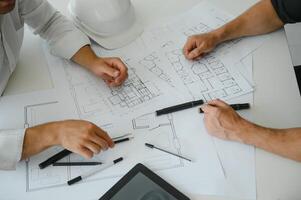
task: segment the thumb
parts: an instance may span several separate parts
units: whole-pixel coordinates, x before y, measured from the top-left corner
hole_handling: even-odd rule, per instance
[[[201,45],[194,49],[188,54],[188,58],[190,59],[194,59],[198,57],[204,53],[206,53],[205,45],[204,41]]]
[[[102,69],[103,73],[104,73],[114,78],[118,77],[120,73],[119,70],[115,69],[117,68],[112,67],[107,64],[106,64],[104,65],[103,65]]]

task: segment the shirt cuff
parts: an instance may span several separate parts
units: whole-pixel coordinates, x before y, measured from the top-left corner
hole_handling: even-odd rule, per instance
[[[16,169],[16,167],[17,163],[21,160],[21,156],[22,154],[24,137],[25,133],[25,129],[17,129],[13,130],[0,130],[0,169],[3,170],[12,170]]]
[[[88,37],[78,29],[74,28],[74,30],[66,34],[58,41],[56,41],[54,46],[52,46],[51,51],[52,54],[54,55],[68,59],[71,59],[79,50],[79,49],[83,47],[83,46],[90,45],[91,43]]]

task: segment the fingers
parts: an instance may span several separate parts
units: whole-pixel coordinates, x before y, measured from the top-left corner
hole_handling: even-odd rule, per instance
[[[121,59],[117,58],[105,58],[105,62],[113,68],[118,70],[119,71],[119,75],[115,77],[114,81],[112,82],[111,83],[112,86],[117,86],[121,84],[127,79],[128,75],[128,70],[126,66],[122,61]]]
[[[215,113],[217,112],[219,108],[229,108],[230,106],[226,103],[223,101],[219,99],[217,99],[209,101],[206,105],[201,106],[201,108],[205,114],[211,113]]]
[[[114,148],[114,143],[113,141],[107,133],[101,129],[97,127],[96,131],[95,129],[95,133],[96,133],[98,137],[102,138],[107,144],[108,146],[112,148],[113,146]]]
[[[106,150],[110,147],[109,146],[108,142],[101,138],[97,135],[94,136],[96,137],[91,138],[91,141],[96,144],[100,147],[102,148],[100,149]]]
[[[104,74],[105,75],[109,76],[113,78],[117,78],[120,74],[119,70],[116,70],[118,69],[112,67],[109,65],[103,65],[102,68],[102,70]]]
[[[103,74],[102,77],[103,80],[108,83],[114,81],[114,80],[115,79],[110,76],[106,74]]]
[[[187,58],[188,59],[193,60],[199,58],[203,54],[205,53],[205,49],[204,46],[205,48],[205,43],[201,43],[201,45],[196,48],[195,48],[191,51],[188,53]]]
[[[103,147],[105,148],[103,149],[108,149],[108,147],[112,147],[114,146],[114,142],[113,141],[108,134],[96,125],[92,123],[89,122],[88,128],[89,134],[87,139],[94,142],[99,145]]]
[[[103,148],[103,146],[101,146],[95,143],[91,142],[86,142],[85,144],[85,148],[89,149],[92,153],[93,151],[93,154],[99,154],[100,152]]]
[[[111,148],[115,145],[114,144],[112,140],[107,133],[100,129],[99,127],[92,123],[88,122],[87,121],[87,125],[85,129],[88,131],[83,135],[82,143],[81,141],[81,146],[83,146],[95,154],[101,153],[99,152],[102,150],[107,150],[110,146]]]
[[[87,159],[89,159],[93,157],[93,152],[89,149],[85,147],[81,147],[81,148],[78,149],[80,150],[75,150],[74,152],[86,158]]]
[[[110,147],[110,148],[114,147],[114,143],[107,133],[94,124],[90,122],[82,120],[67,120],[65,121],[55,122],[49,125],[55,126],[50,130],[57,130],[58,143],[62,145],[65,148],[73,152],[80,154],[86,158],[90,158],[94,155],[106,150]]]
[[[205,114],[212,113],[216,111],[217,109],[218,108],[212,105],[207,104],[202,106],[201,107],[201,108]]]
[[[225,108],[230,106],[225,102],[219,99],[214,99],[216,100],[212,100],[208,102],[208,104],[213,106],[224,107]]]
[[[191,51],[196,48],[196,41],[193,37],[189,37],[187,40],[187,41],[184,46],[183,50],[184,56],[188,59],[189,59],[188,56]]]
[[[76,151],[74,152],[78,153],[86,158],[92,158],[94,154],[99,154],[102,150],[106,151],[109,147],[113,147],[113,142],[109,137],[109,136],[103,133],[100,137],[95,131],[93,135],[91,132],[87,138],[83,141],[81,147]],[[106,139],[103,138],[108,138],[112,141],[107,141]]]
[[[205,42],[204,40],[200,38],[200,36],[195,35],[190,37],[189,37],[185,45],[184,46],[183,52],[185,57],[189,60],[194,60],[198,58],[204,54],[205,52],[206,54]]]

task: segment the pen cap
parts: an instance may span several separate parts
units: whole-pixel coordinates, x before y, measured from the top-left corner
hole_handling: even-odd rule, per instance
[[[113,161],[114,165],[115,164],[122,161],[123,159],[123,157],[121,157]]]
[[[230,105],[234,110],[238,110],[249,109],[250,108],[250,104],[248,103],[244,103],[242,104],[234,104]]]
[[[249,103],[245,103],[243,104],[239,104],[241,110],[242,109],[249,109],[250,108],[250,104]]]

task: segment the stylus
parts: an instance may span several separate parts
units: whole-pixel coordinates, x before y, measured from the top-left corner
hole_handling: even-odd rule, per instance
[[[76,177],[72,179],[67,182],[68,185],[72,185],[78,182],[91,176],[108,168],[122,161],[123,159],[123,157],[121,157],[117,159],[109,162],[110,163],[104,164],[100,167],[102,168],[99,168],[95,169],[83,174],[83,175]]]
[[[193,161],[189,159],[182,156],[168,151],[157,147],[154,145],[147,143],[144,144],[147,146],[147,147],[156,149],[164,152],[175,156],[188,161],[191,162]]]

